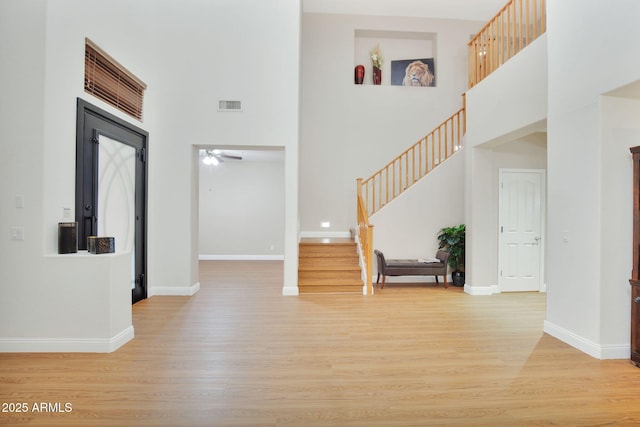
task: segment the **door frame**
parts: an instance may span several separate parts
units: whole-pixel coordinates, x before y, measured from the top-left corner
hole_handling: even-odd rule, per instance
[[[84,200],[87,193],[97,193],[97,179],[90,184],[85,181],[85,163],[94,162],[93,167],[97,169],[97,149],[93,146],[87,150],[86,140],[97,142],[98,135],[103,135],[127,145],[133,146],[125,141],[132,136],[140,141],[139,146],[135,146],[138,159],[141,161],[143,186],[139,189],[136,183],[136,207],[140,203],[143,211],[141,229],[136,225],[134,250],[136,262],[136,285],[132,292],[132,304],[147,298],[147,248],[148,206],[148,132],[93,105],[81,98],[77,98],[76,139],[76,177],[75,214],[78,225],[78,249],[86,249],[85,230]],[[100,129],[94,128],[89,129],[86,120],[86,116],[91,116],[100,123]],[[136,251],[141,250],[140,257]]]
[[[500,229],[502,222],[502,206],[503,200],[501,188],[503,180],[503,174],[510,173],[537,173],[540,177],[540,231],[539,272],[539,283],[538,292],[546,292],[545,258],[546,236],[546,169],[541,169],[499,168],[498,173],[498,228],[497,232],[498,236],[498,269],[497,273],[498,283],[497,290],[502,293],[501,278],[501,272],[503,268],[502,263],[503,248]]]

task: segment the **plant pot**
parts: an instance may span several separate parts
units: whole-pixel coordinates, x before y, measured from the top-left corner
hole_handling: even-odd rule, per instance
[[[455,271],[451,273],[451,277],[453,285],[453,286],[460,287],[464,286],[465,282],[465,273],[461,271]]]

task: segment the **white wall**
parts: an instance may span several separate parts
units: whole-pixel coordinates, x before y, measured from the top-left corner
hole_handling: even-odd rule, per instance
[[[462,106],[461,96],[466,89],[467,42],[470,36],[481,28],[484,23],[476,22],[432,19],[320,14],[303,14],[302,84],[302,131],[300,169],[300,217],[302,232],[321,232],[320,222],[331,221],[329,232],[347,232],[355,223],[355,190],[357,177],[366,178],[424,136]],[[437,87],[421,88],[381,85],[354,85],[354,68],[363,58],[355,58],[355,30],[418,32],[436,33],[436,42],[432,52],[436,52]],[[382,49],[387,68],[396,52]],[[365,63],[367,70],[366,80],[371,81],[370,63]],[[390,72],[383,70],[383,77]]]
[[[374,225],[374,248],[384,253],[386,258],[421,258],[434,257],[438,249],[437,233],[443,228],[464,223],[464,194],[465,160],[463,150],[455,154],[406,191],[391,203],[372,215],[371,221]],[[433,281],[434,277],[389,277],[388,282],[398,282]],[[377,267],[374,260],[374,281],[376,275]]]
[[[533,132],[543,130],[543,125],[547,115],[547,35],[543,34],[499,68],[467,92],[467,143],[471,147],[489,143],[493,145],[513,140]]]
[[[82,96],[82,76],[84,64],[84,36],[99,38],[107,26],[106,22],[116,18],[111,10],[102,10],[97,2],[94,11],[101,18],[90,19],[92,31],[81,29],[89,26],[89,17],[66,12],[86,9],[87,2],[2,2],[0,15],[2,32],[0,50],[5,62],[13,65],[2,69],[9,74],[2,81],[2,143],[10,154],[5,158],[2,194],[7,215],[2,215],[2,227],[7,233],[2,241],[3,264],[0,281],[2,292],[0,300],[0,350],[5,351],[112,351],[134,336],[131,322],[130,255],[126,253],[105,256],[57,255],[57,223],[63,219],[63,208],[73,208],[75,187],[75,146],[76,96]],[[24,228],[24,241],[8,241],[8,229],[17,226]],[[142,30],[129,35],[143,46],[147,39]],[[140,8],[130,7],[131,19],[143,19]],[[13,201],[16,195],[24,196],[24,208],[17,208]],[[126,42],[114,36],[114,48]],[[132,68],[137,70],[138,61],[130,61]],[[119,3],[109,2],[117,10]]]
[[[199,195],[200,203],[199,251],[201,259],[256,259],[283,258],[284,251],[284,161],[237,161],[229,160],[215,166],[200,164],[200,182]]]
[[[116,266],[106,270],[110,257],[57,256],[57,224],[62,218],[63,208],[74,208],[75,180],[76,97],[81,97],[149,132],[148,269],[150,293],[191,294],[198,285],[198,159],[193,146],[205,144],[265,145],[282,147],[285,151],[285,273],[283,294],[297,294],[297,190],[300,5],[298,0],[264,2],[257,0],[206,2],[197,1],[97,0],[18,1],[8,0],[0,3],[0,53],[7,66],[1,67],[0,140],[6,149],[2,159],[2,228],[6,233],[2,245],[0,281],[0,349],[7,351],[35,342],[45,343],[41,350],[64,351],[72,341],[87,351],[95,351],[95,341],[110,352],[129,329],[128,325],[119,334],[104,326],[104,316],[84,316],[78,308],[89,301],[76,289],[88,282],[101,282],[105,286],[118,286],[120,274],[129,287],[129,276]],[[142,124],[83,93],[84,43],[87,36],[147,83],[144,119]],[[245,112],[232,115],[217,113],[217,99],[242,99]],[[10,227],[24,227],[25,241],[8,241]],[[14,197],[23,194],[26,207],[16,209]],[[116,315],[127,316],[126,305]]]
[[[163,65],[155,71],[157,78],[157,126],[153,141],[166,150],[154,157],[155,167],[150,173],[154,186],[150,191],[150,210],[166,214],[154,220],[153,227],[157,232],[150,236],[149,243],[155,250],[150,256],[152,286],[160,288],[188,287],[197,282],[197,248],[188,244],[198,238],[197,233],[187,233],[175,224],[189,224],[191,211],[198,209],[198,201],[179,189],[188,188],[191,171],[197,178],[198,162],[191,157],[194,145],[274,146],[285,149],[286,215],[285,245],[285,293],[295,293],[297,288],[297,172],[299,57],[299,32],[300,6],[298,0],[283,0],[265,2],[254,0],[209,2],[193,1],[161,2],[157,7],[155,53]],[[241,100],[243,107],[242,113],[217,113],[218,100]],[[190,83],[180,87],[178,81]]]
[[[602,198],[601,214],[603,219],[601,234],[602,243],[600,287],[601,342],[601,346],[623,346],[630,335],[630,310],[626,310],[630,303],[631,291],[628,282],[632,265],[631,261],[633,208],[632,198],[633,186],[632,162],[629,148],[640,145],[640,100],[605,97],[601,97],[600,102],[602,117],[602,161],[603,171],[601,188]]]
[[[637,103],[601,99],[602,94],[640,79],[640,57],[631,53],[637,50],[636,41],[640,35],[636,17],[640,14],[640,3],[628,0],[599,1],[556,0],[547,2],[549,54],[548,165],[547,290],[548,294],[546,331],[596,357],[629,357],[629,277],[631,269],[631,163],[628,146],[637,145],[639,125]],[[590,44],[584,42],[584,34],[594,34],[595,27],[597,35]],[[568,233],[569,240],[563,243],[562,234]]]
[[[465,220],[467,225],[466,256],[466,291],[473,294],[488,294],[497,290],[498,258],[498,169],[503,168],[546,168],[545,130],[547,106],[547,36],[542,35],[501,67],[467,92],[466,170]]]

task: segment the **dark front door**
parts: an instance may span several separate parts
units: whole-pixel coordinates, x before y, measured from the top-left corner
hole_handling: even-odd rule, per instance
[[[116,252],[131,252],[131,277],[132,303],[147,298],[146,273],[146,217],[147,169],[146,165],[148,133],[78,98],[77,113],[76,205],[76,219],[78,223],[78,249],[86,249],[88,236],[103,236],[114,237]]]

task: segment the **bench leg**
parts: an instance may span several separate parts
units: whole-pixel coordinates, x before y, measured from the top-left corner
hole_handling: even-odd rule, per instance
[[[448,287],[447,274],[445,273],[443,277],[444,277],[444,286],[446,290]]]
[[[436,283],[439,284],[439,281],[437,273],[435,276]]]
[[[382,277],[382,282],[381,289],[383,289],[386,281],[386,277],[384,274]]]
[[[380,273],[378,273],[377,277],[376,284],[378,284],[380,279]]]

